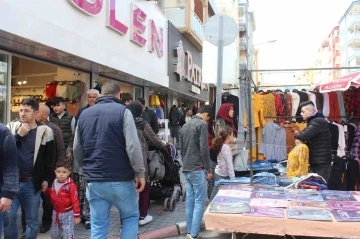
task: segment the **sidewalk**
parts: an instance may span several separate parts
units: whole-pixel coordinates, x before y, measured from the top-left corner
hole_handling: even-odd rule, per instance
[[[152,202],[149,210],[149,214],[153,216],[154,220],[150,223],[146,225],[139,228],[139,234],[151,231],[168,226],[173,225],[179,222],[185,221],[185,202],[179,202],[177,203],[175,211],[171,212],[169,211],[164,211],[163,208],[162,202]],[[111,208],[110,220],[111,218],[109,229],[109,238],[118,238],[119,234],[120,226],[120,219],[119,214],[116,208]],[[83,224],[80,224],[75,227],[75,233],[76,239],[90,239],[90,230],[86,230]],[[49,233],[43,234],[39,233],[37,239],[50,239]],[[40,215],[42,215],[42,209],[40,209]],[[18,228],[21,230],[21,227]]]

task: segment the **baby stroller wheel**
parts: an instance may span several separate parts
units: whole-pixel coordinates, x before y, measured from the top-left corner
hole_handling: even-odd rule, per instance
[[[182,197],[182,202],[185,202],[186,200],[186,190],[183,190]]]
[[[165,198],[164,203],[164,209],[165,211],[169,210],[170,206],[170,198]]]
[[[176,201],[179,202],[180,200],[181,193],[179,189],[177,189],[176,192]]]
[[[170,211],[174,211],[176,206],[176,200],[177,199],[173,198],[170,200],[170,204],[169,207],[170,205],[169,209]]]

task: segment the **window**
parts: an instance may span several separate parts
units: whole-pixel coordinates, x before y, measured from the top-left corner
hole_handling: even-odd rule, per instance
[[[8,82],[8,62],[9,58],[8,55],[7,55],[0,53],[0,122],[4,124],[6,124],[7,120],[7,107],[8,97],[7,92],[8,86],[7,88]]]

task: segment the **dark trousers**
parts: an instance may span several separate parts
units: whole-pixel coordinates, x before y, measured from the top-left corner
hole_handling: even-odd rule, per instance
[[[52,220],[53,206],[51,202],[50,197],[48,194],[41,192],[42,203],[43,211],[42,221],[42,225],[49,226],[52,224]],[[26,228],[25,216],[25,212],[22,206],[21,207],[21,212],[22,212],[21,216],[21,220],[23,232],[25,232]]]
[[[328,181],[330,177],[331,171],[331,167],[330,163],[329,165],[325,164],[327,165],[310,165],[310,172],[312,173],[316,173],[321,176],[328,182]]]
[[[150,201],[150,184],[147,182],[144,189],[139,195],[139,207],[140,217],[141,219],[146,217],[148,213],[148,211],[147,213],[149,207]]]

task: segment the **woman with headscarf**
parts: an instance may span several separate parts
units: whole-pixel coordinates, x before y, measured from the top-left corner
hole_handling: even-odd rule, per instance
[[[150,194],[150,179],[148,173],[148,165],[147,161],[149,144],[155,147],[163,150],[167,150],[166,147],[166,143],[158,138],[156,134],[153,131],[150,125],[141,116],[143,111],[143,107],[139,102],[133,101],[127,107],[133,115],[138,134],[140,143],[142,148],[143,157],[146,170],[145,176],[146,184],[145,189],[140,193],[139,198],[139,205],[140,217],[139,224],[140,226],[145,225],[149,223],[153,220],[152,216],[147,213],[149,205],[150,199],[149,200]]]
[[[233,117],[234,115],[234,111],[233,104],[229,103],[225,103],[221,105],[218,112],[217,111],[215,126],[215,137],[218,137],[218,130],[222,127],[226,125],[232,127],[234,135],[237,135],[237,131],[235,126],[234,123]]]

